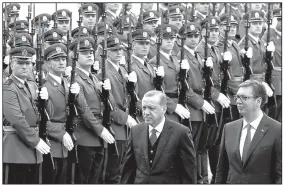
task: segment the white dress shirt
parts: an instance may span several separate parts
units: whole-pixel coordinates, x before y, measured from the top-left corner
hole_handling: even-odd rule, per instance
[[[25,82],[23,79],[19,78],[16,76],[14,76],[15,78],[19,80],[23,85]]]
[[[163,117],[163,118],[160,124],[159,124],[155,127],[156,131],[156,135],[158,139],[159,137],[159,136],[161,133],[163,129],[165,122],[165,117]],[[154,129],[150,124],[149,127],[149,139],[152,133],[152,129]]]
[[[49,75],[55,79],[60,85],[62,81],[61,77],[55,75],[49,72]]]
[[[242,159],[243,153],[243,151],[245,139],[247,135],[247,124],[248,124],[243,118],[243,125],[241,133],[240,141],[240,145],[239,147],[241,159]],[[260,116],[252,122],[250,123],[251,127],[250,131],[251,133],[251,142],[253,138],[257,128],[258,127],[260,122],[263,117],[263,113],[261,112]]]
[[[194,50],[189,48],[185,45],[184,48],[188,51],[194,56],[195,56],[195,51]]]
[[[170,55],[162,51],[160,51],[161,54],[165,56],[169,61],[170,59]]]

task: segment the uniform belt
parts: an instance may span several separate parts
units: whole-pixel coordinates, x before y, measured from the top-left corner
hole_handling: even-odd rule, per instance
[[[233,77],[229,80],[236,81],[242,81],[242,77]]]
[[[170,98],[178,98],[179,94],[178,96],[178,93],[164,93]]]
[[[3,126],[3,131],[6,132],[16,132],[16,129],[11,126]],[[31,127],[34,128],[36,130],[38,130],[38,127]]]

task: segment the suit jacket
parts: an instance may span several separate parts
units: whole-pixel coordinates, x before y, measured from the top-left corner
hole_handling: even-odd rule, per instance
[[[148,125],[144,124],[138,125],[131,128],[131,136],[129,141],[128,148],[124,161],[120,183],[123,184],[129,183],[142,184],[176,184],[185,183],[192,184],[196,183],[196,159],[192,136],[188,128],[166,118],[164,127],[160,135],[157,149],[152,166],[150,167],[148,149],[148,140],[149,136],[148,131]]]
[[[235,184],[269,184],[276,183],[281,184],[282,180],[282,155],[281,132],[281,124],[264,114],[264,115],[255,133],[250,146],[247,157],[244,164],[242,164],[239,147],[243,118],[232,122],[225,125],[223,132],[218,163],[217,167],[215,183],[220,184],[224,183]]]
[[[15,76],[11,75],[9,79],[5,83],[3,86],[3,115],[8,125],[13,131],[4,131],[3,138],[3,162],[6,163],[34,164],[42,163],[42,154],[35,149],[36,146],[40,140],[38,130],[38,126],[39,116],[38,109],[35,103],[38,95],[36,92],[38,86],[33,82],[28,80],[29,87],[29,91]],[[51,118],[53,114],[53,108],[52,103],[48,100],[46,108],[48,113]]]

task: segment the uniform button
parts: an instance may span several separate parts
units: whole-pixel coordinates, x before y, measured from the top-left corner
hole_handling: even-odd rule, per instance
[[[152,160],[150,160],[150,163],[152,163]]]
[[[153,150],[150,151],[152,155],[153,151]]]

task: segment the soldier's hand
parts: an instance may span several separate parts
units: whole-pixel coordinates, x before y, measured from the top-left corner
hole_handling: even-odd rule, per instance
[[[273,91],[266,82],[263,81],[262,83],[265,88],[267,96],[270,97],[273,95]]]
[[[232,55],[230,51],[227,51],[222,54],[223,56],[223,60],[228,61],[230,62],[232,59]]]
[[[188,109],[187,109],[183,106],[181,104],[177,104],[175,111],[175,113],[177,113],[182,119],[186,119],[190,118],[190,113]]]
[[[125,65],[126,63],[125,56],[122,56],[121,60],[119,62],[120,65]]]
[[[73,67],[69,66],[67,68],[66,66],[65,72],[65,76],[66,74],[69,78],[71,75],[72,68]]]
[[[35,148],[42,154],[46,154],[50,153],[50,148],[41,138],[38,144],[37,144]]]
[[[181,65],[181,69],[185,69],[187,72],[190,68],[190,67],[189,63],[187,59],[183,59],[185,60],[182,60]]]
[[[208,57],[206,61],[206,64],[205,65],[210,68],[213,68],[213,62],[212,57]],[[204,62],[204,58],[202,61]]]
[[[267,50],[267,51],[274,52],[275,50],[275,46],[273,41],[271,41],[268,43]]]
[[[71,93],[76,95],[79,94],[80,90],[80,85],[79,87],[78,82],[77,84],[76,82],[72,84],[70,89]]]
[[[223,108],[228,108],[230,105],[230,101],[224,94],[220,93],[217,99],[217,100],[221,105]]]
[[[272,19],[272,23],[270,27],[271,28],[276,29],[276,28],[278,21],[277,19],[279,18],[275,17]]]
[[[103,82],[105,83],[100,82],[105,90],[111,90],[111,86],[110,81],[111,80],[107,79]]]
[[[114,137],[113,137],[109,131],[105,128],[104,128],[100,136],[104,141],[110,144],[114,143],[115,141]]]
[[[40,95],[40,98],[44,100],[47,100],[49,96],[48,93],[47,88],[46,87],[42,87],[40,93],[39,91]]]
[[[215,112],[215,108],[209,103],[205,100],[204,101],[204,105],[203,103],[202,110],[207,114],[214,114]]]
[[[156,70],[156,75],[159,76],[164,77],[164,73],[165,75],[164,71],[164,67],[162,66],[157,67],[159,68],[154,67],[155,72]]]
[[[99,66],[99,61],[95,61],[92,67],[93,67],[94,70],[99,71],[100,67]]]
[[[133,126],[137,125],[137,122],[134,120],[136,119],[134,119],[129,115],[128,114],[127,122],[126,123],[129,128],[131,128]]]
[[[243,55],[245,54],[250,60],[252,58],[253,52],[252,48],[250,46],[246,52],[245,49],[243,49],[239,52]]]
[[[4,61],[4,62],[7,66],[10,62],[10,55],[6,55],[8,56],[5,56]]]
[[[66,132],[63,137],[63,145],[69,150],[67,151],[71,151],[72,150],[74,146],[71,136]]]
[[[133,71],[129,74],[125,74],[125,75],[127,78],[129,82],[131,82],[136,83],[137,81],[137,75],[135,71]]]

